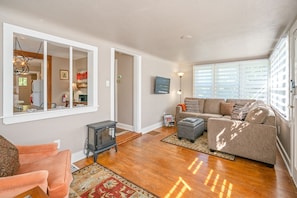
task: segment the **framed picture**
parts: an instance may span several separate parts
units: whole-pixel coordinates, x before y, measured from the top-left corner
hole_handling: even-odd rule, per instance
[[[69,71],[67,70],[60,70],[60,80],[68,80],[69,78]]]

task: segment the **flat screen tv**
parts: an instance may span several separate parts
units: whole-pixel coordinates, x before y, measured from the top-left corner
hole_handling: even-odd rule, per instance
[[[155,77],[154,92],[156,94],[169,94],[170,90],[170,80],[169,78],[159,77],[161,76],[157,76]]]

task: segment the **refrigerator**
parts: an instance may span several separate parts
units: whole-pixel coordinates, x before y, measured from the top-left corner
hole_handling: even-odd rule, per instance
[[[32,87],[32,95],[33,105],[36,106],[43,106],[43,100],[44,102],[43,93],[44,95],[43,90],[43,80],[33,80]]]

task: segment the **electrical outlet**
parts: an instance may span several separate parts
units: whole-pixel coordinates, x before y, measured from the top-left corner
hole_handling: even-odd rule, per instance
[[[59,139],[53,141],[56,143],[57,143],[57,148],[60,149],[61,140]]]

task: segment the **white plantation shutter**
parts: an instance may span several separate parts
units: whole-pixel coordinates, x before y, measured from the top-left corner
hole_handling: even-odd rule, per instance
[[[263,60],[259,61],[252,61],[242,62],[240,63],[241,71],[241,76],[240,80],[241,80],[240,98],[252,98],[261,100],[267,103],[268,97],[268,85],[269,67],[268,69],[269,61],[267,60]]]
[[[194,84],[194,96],[197,97],[213,97],[214,88],[212,83],[213,81],[213,72],[214,66],[212,65],[205,65],[203,66],[194,66],[193,74]]]
[[[194,91],[194,97],[201,97],[205,98],[209,97],[222,98],[232,98],[255,99],[260,99],[267,103],[268,69],[269,63],[267,59],[260,59],[262,60],[245,61],[224,63],[216,64],[200,65],[196,65],[193,67]]]
[[[271,56],[270,55],[271,73],[271,95],[270,100],[272,108],[273,107],[282,115],[287,119],[288,119],[289,111],[288,107],[289,103],[289,57],[288,48],[289,50],[288,43],[288,36],[283,38],[282,38],[279,43],[278,43]]]
[[[239,65],[235,63],[224,63],[222,64],[216,64],[215,67],[215,76],[214,87],[215,85],[214,93],[214,97],[217,98],[239,98],[239,86],[240,88],[239,80],[240,76],[239,75]]]

